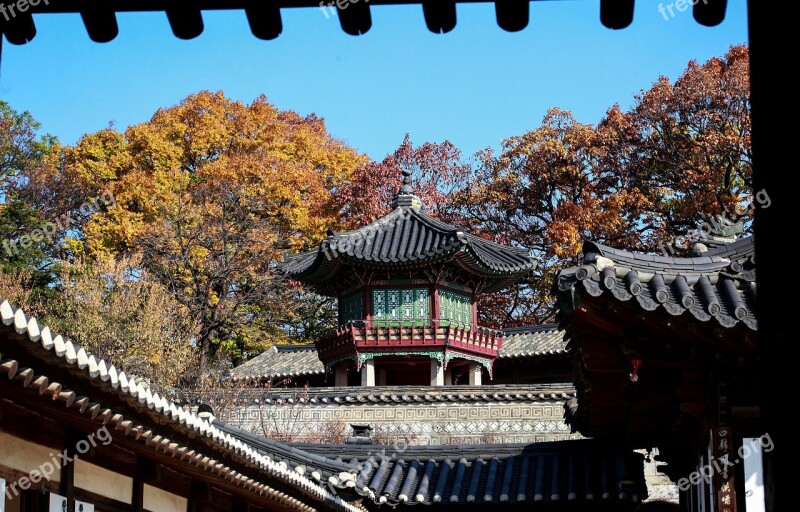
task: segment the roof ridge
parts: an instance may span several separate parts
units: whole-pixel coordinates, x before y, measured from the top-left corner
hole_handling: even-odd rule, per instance
[[[514,334],[529,333],[527,332],[533,333],[549,331],[556,331],[560,330],[558,323],[546,323],[544,324],[540,324],[528,326],[522,326],[506,328],[501,329],[504,334]]]

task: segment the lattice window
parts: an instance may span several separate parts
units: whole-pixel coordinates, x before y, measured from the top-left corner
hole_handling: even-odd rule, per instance
[[[400,290],[387,290],[387,302],[388,306],[387,313],[387,319],[392,320],[400,320]]]
[[[341,301],[342,320],[344,324],[350,321],[362,320],[364,318],[363,301],[363,296],[359,293],[346,298]]]
[[[444,290],[441,290],[439,294],[440,306],[440,320],[446,323],[452,323],[467,327],[471,327],[472,321],[472,307],[471,300],[469,296],[456,293]]]
[[[427,320],[430,318],[429,293],[427,289],[414,289],[416,311],[415,315],[416,319],[423,320]]]
[[[401,316],[403,321],[410,320],[414,320],[414,289],[406,289],[402,291],[402,303],[401,308],[402,314]]]
[[[373,315],[374,319],[379,320],[383,320],[387,318],[386,309],[386,295],[384,290],[373,290]]]
[[[383,290],[373,290],[373,320],[378,325],[430,325],[430,295],[427,289],[385,289]]]

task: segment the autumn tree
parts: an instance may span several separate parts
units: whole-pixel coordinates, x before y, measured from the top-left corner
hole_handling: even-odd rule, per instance
[[[141,262],[136,258],[123,257],[117,260],[76,261],[62,267],[57,294],[46,306],[45,318],[51,328],[93,354],[115,365],[118,369],[145,379],[162,392],[187,380],[196,369],[195,361],[198,354],[192,347],[197,338],[199,327],[186,308],[177,302],[171,293],[150,273],[141,270]]]
[[[432,143],[428,142],[415,147],[407,133],[400,146],[380,162],[370,161],[357,168],[351,179],[336,190],[335,199],[341,211],[344,227],[350,229],[362,226],[390,212],[392,200],[401,186],[403,170],[411,171],[414,191],[422,198],[428,213],[450,223],[461,223],[466,220],[461,213],[462,191],[473,175],[472,167],[464,160],[461,152],[452,142]]]
[[[749,52],[746,46],[734,46],[723,57],[715,57],[702,64],[693,61],[674,83],[662,76],[650,89],[639,94],[633,107],[625,113],[615,105],[597,127],[603,154],[597,168],[624,176],[627,184],[647,192],[651,202],[645,223],[635,228],[643,234],[642,243],[644,248],[654,249],[657,242],[696,227],[699,219],[719,215],[748,223],[752,218],[752,210],[745,207],[753,198],[752,181],[749,67]]]
[[[649,90],[642,92],[628,112],[614,105],[597,126],[577,122],[569,112],[551,108],[538,129],[504,140],[499,154],[487,149],[479,154],[477,186],[472,186],[466,204],[469,217],[485,233],[501,233],[533,250],[541,265],[528,286],[520,286],[514,299],[491,302],[485,315],[504,324],[537,323],[552,317],[553,305],[550,289],[553,274],[560,268],[577,263],[583,240],[595,240],[621,248],[651,251],[661,242],[697,226],[702,219],[725,212],[738,212],[746,221],[753,211],[740,208],[752,198],[750,146],[749,89],[746,47],[736,46],[723,57],[712,59],[702,65],[692,62],[674,84],[663,76]]]
[[[18,176],[23,175],[38,165],[49,153],[56,140],[51,136],[39,134],[40,126],[28,111],[20,113],[11,108],[9,104],[0,99],[0,180],[3,194],[7,194],[7,189]]]
[[[141,255],[142,268],[154,276],[199,325],[197,339],[202,376],[220,347],[233,360],[258,352],[273,343],[285,340],[293,325],[303,325],[291,312],[301,309],[296,301],[308,299],[288,290],[275,268],[285,252],[301,250],[317,243],[339,216],[332,193],[349,179],[364,158],[329,134],[322,119],[279,110],[261,96],[248,105],[228,99],[221,93],[204,92],[190,96],[176,106],[159,110],[150,121],[130,127],[122,134],[111,128],[84,136],[75,147],[62,148],[46,167],[31,175],[25,191],[31,202],[63,211],[74,210],[77,204],[106,190],[114,197],[114,204],[83,219],[66,246],[72,257],[86,257],[99,261],[127,255]]]
[[[52,256],[55,248],[46,232],[48,222],[42,212],[28,204],[17,192],[20,184],[24,184],[27,176],[40,166],[52,151],[55,141],[53,137],[40,134],[40,125],[28,112],[18,113],[5,102],[0,101],[0,268],[4,273],[5,279],[25,288],[25,295],[47,295],[55,276]]]

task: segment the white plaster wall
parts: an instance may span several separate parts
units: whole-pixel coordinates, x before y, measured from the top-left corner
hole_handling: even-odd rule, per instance
[[[0,431],[0,465],[10,469],[16,470],[25,473],[29,473],[35,469],[39,470],[42,465],[47,462],[53,465],[52,459],[62,450],[37,444]],[[58,465],[50,476],[50,481],[60,482],[60,467]]]
[[[154,512],[186,512],[188,505],[187,499],[152,486],[144,484],[144,490],[143,505],[146,510]]]
[[[132,499],[132,490],[133,482],[132,478],[110,471],[93,464],[78,459],[75,461],[74,476],[74,483],[75,487],[121,502],[130,504]]]

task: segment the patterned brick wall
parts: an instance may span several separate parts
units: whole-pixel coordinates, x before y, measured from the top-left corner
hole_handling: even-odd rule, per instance
[[[572,434],[563,419],[563,400],[514,400],[507,402],[428,403],[401,404],[371,403],[316,404],[300,403],[241,405],[221,411],[220,419],[250,431],[274,438],[298,442],[340,442],[350,435],[350,424],[365,424],[374,427],[374,440],[384,443],[403,441],[419,444],[474,444],[497,443],[528,443],[579,438],[578,434]]]

